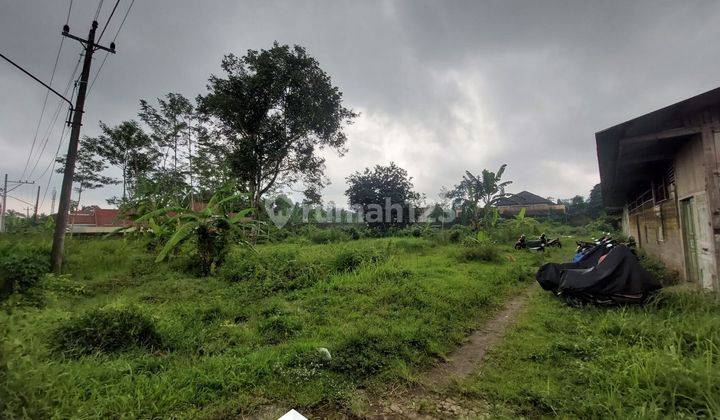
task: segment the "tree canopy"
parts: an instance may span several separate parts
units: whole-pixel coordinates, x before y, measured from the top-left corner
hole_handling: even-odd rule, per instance
[[[345,193],[348,198],[349,204],[362,213],[365,222],[374,227],[386,228],[390,226],[404,225],[408,223],[410,212],[416,206],[420,196],[414,189],[412,179],[404,169],[392,162],[387,166],[376,165],[373,169],[367,168],[361,172],[356,172],[347,177],[348,188]]]
[[[198,97],[198,108],[212,128],[213,134],[209,139],[226,150],[230,173],[250,192],[253,211],[258,216],[261,196],[276,186],[301,181],[308,187],[322,187],[326,181],[323,176],[324,160],[317,151],[327,146],[341,154],[345,153],[346,136],[343,129],[357,114],[342,105],[342,94],[319,65],[316,59],[308,55],[305,49],[299,46],[291,47],[274,43],[269,50],[249,50],[243,58],[231,54],[224,57],[221,65],[224,75],[209,77],[208,94]]]

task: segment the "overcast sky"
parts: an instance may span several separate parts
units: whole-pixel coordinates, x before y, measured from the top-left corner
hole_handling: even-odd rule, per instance
[[[344,93],[345,104],[362,114],[347,130],[350,152],[341,158],[328,153],[326,173],[333,183],[322,192],[325,200],[344,204],[345,177],[357,169],[395,161],[410,172],[417,190],[435,200],[441,187],[456,184],[466,169],[476,172],[508,163],[506,178],[514,181],[510,192],[526,190],[545,196],[566,198],[577,194],[586,195],[598,179],[594,133],[601,129],[719,86],[720,1],[529,1],[338,1],[136,0],[117,41],[117,55],[109,57],[88,97],[82,135],[97,135],[99,119],[112,125],[137,116],[139,100],[176,92],[192,97],[204,92],[208,75],[219,72],[220,57],[231,52],[242,56],[247,49],[268,48],[274,41],[305,46]],[[49,81],[70,0],[0,0],[0,51]],[[23,175],[45,96],[45,90],[7,63],[0,60],[0,176],[7,172],[13,180]],[[41,177],[57,150],[66,107],[47,137],[48,124],[58,108],[58,99],[50,96],[29,170],[38,165],[27,177],[46,189],[49,170]],[[85,37],[99,0],[74,0],[69,24],[72,32]],[[66,39],[53,84],[59,91],[66,87],[81,47]],[[131,0],[122,0],[103,40],[110,42]],[[118,191],[106,188],[84,194],[83,204],[99,204]],[[12,192],[13,197],[34,202],[35,187],[27,186]],[[103,25],[115,1],[105,0],[99,20]],[[24,209],[27,205],[11,198],[8,208]],[[49,189],[59,188],[60,175],[51,180]],[[98,53],[93,66],[96,71],[105,55]],[[42,207],[49,210],[50,192]]]

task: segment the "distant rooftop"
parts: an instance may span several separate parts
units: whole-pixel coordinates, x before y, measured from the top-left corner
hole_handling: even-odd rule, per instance
[[[527,205],[547,204],[550,205],[556,204],[551,201],[547,199],[527,191],[522,191],[522,192],[515,194],[505,198],[501,199],[497,202],[497,206]]]

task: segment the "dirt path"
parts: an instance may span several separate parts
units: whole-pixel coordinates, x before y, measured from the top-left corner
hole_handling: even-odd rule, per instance
[[[490,348],[501,340],[508,328],[515,323],[530,295],[537,288],[533,285],[508,301],[503,309],[470,335],[467,341],[451,354],[448,359],[425,374],[419,381],[419,386],[414,389],[403,390],[381,400],[369,401],[369,410],[365,415],[369,418],[415,418],[482,417],[487,408],[479,402],[461,401],[443,397],[440,392],[454,380],[463,378],[474,372]]]

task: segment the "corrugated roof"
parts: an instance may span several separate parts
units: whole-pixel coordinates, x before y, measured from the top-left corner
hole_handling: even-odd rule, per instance
[[[603,199],[607,207],[622,207],[627,199],[634,192],[633,188],[646,181],[643,177],[649,168],[662,163],[677,145],[665,140],[662,143],[648,139],[645,145],[635,144],[636,154],[644,158],[638,160],[638,164],[623,166],[622,171],[618,170],[624,162],[619,158],[620,144],[624,139],[650,135],[659,132],[678,132],[674,139],[679,139],[689,134],[684,131],[684,120],[706,109],[720,106],[720,87],[635,118],[598,132],[595,135]]]

